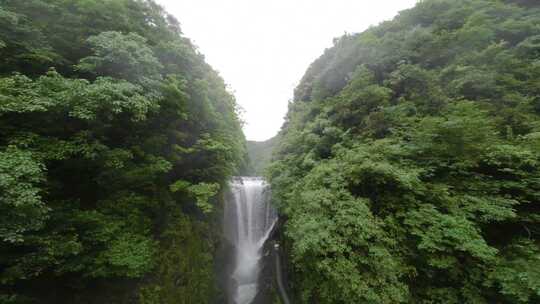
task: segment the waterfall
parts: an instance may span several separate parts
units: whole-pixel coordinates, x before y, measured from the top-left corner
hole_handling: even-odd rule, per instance
[[[261,269],[261,263],[262,249],[272,230],[277,220],[277,214],[270,204],[269,188],[264,179],[257,177],[235,177],[230,184],[232,195],[226,202],[224,216],[224,224],[225,236],[234,248],[234,266],[230,278],[235,283],[230,285],[232,290],[229,291],[231,304],[252,304],[258,292],[259,273]]]

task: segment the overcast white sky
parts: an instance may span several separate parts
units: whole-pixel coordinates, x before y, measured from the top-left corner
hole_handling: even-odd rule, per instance
[[[243,118],[246,122],[244,131],[248,140],[265,140],[277,134],[282,124],[287,108],[288,101],[292,99],[293,91],[311,62],[321,55],[325,48],[331,47],[333,38],[348,33],[361,32],[370,26],[392,18],[399,11],[414,6],[417,0],[156,0],[180,21],[184,34],[194,41],[211,65],[220,72],[244,111]]]

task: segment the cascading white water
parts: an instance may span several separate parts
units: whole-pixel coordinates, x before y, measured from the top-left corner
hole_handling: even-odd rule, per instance
[[[270,204],[268,186],[262,178],[256,177],[235,177],[231,183],[232,198],[226,202],[224,223],[225,235],[234,247],[235,266],[230,278],[234,281],[231,297],[234,304],[251,304],[257,294],[262,249],[277,220],[277,214]]]

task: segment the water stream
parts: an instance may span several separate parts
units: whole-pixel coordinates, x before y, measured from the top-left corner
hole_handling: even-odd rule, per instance
[[[225,206],[224,221],[225,235],[234,248],[234,266],[229,278],[233,281],[229,291],[231,304],[252,304],[259,290],[258,284],[261,267],[262,249],[277,220],[277,215],[270,203],[269,188],[264,179],[257,177],[235,177],[231,183],[232,198],[227,201]]]

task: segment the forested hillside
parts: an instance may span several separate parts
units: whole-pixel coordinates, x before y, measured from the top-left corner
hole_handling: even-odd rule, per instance
[[[295,97],[280,135],[280,144],[269,174],[274,198],[286,220],[284,236],[286,248],[290,256],[291,280],[296,303],[540,303],[540,1],[462,0],[424,0],[395,18],[358,34],[342,36],[310,67],[295,92]]]
[[[275,136],[265,141],[247,141],[247,150],[250,163],[250,173],[253,175],[262,176],[265,170],[271,162],[272,152],[280,139],[276,136]]]
[[[218,234],[213,232],[216,197],[227,179],[244,164],[245,144],[233,96],[227,92],[223,81],[188,39],[183,37],[177,21],[151,0],[84,1],[42,0],[0,0],[0,303],[207,303],[212,299],[219,299],[215,286],[213,258]]]

